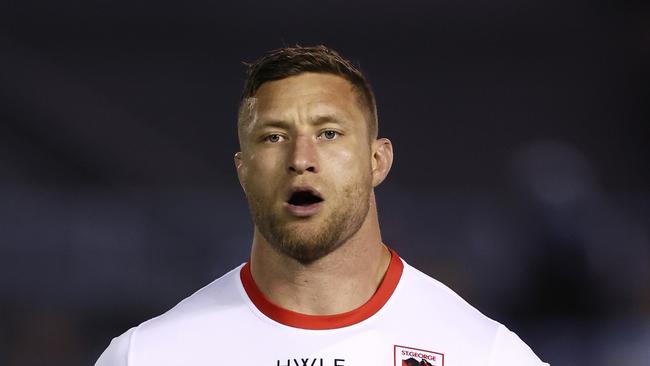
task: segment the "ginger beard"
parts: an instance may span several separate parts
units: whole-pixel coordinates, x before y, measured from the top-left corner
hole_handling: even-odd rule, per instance
[[[365,174],[361,181],[347,184],[334,194],[327,197],[322,210],[314,216],[303,218],[290,217],[285,211],[283,207],[278,208],[277,197],[268,197],[254,189],[246,189],[249,206],[255,225],[273,249],[304,264],[309,264],[327,255],[339,247],[360,229],[368,213],[370,204],[371,178],[370,174]]]

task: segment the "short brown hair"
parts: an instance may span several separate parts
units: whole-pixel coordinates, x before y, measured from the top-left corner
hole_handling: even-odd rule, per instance
[[[251,107],[246,101],[255,95],[260,86],[266,82],[278,80],[308,72],[327,73],[343,77],[351,83],[358,95],[361,106],[367,110],[367,119],[369,135],[372,139],[376,138],[378,127],[376,101],[371,87],[363,73],[348,60],[332,49],[322,45],[311,47],[304,47],[300,46],[280,48],[269,52],[264,56],[252,63],[246,64],[249,68],[248,73],[240,103],[238,117],[238,130],[241,138],[241,129],[244,122],[248,118],[247,107]]]

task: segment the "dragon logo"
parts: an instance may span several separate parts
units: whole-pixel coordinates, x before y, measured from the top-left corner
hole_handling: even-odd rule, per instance
[[[402,366],[432,366],[432,364],[427,361],[428,360],[422,359],[421,361],[417,361],[417,360],[413,358],[408,358],[410,359],[402,360]]]

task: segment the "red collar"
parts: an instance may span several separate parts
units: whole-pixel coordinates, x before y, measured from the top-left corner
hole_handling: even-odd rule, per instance
[[[370,317],[380,310],[392,295],[401,277],[403,270],[403,263],[395,251],[390,248],[391,259],[387,270],[377,290],[367,302],[358,308],[347,312],[331,315],[308,315],[284,309],[268,300],[254,282],[250,269],[250,262],[245,263],[240,272],[240,277],[246,293],[257,309],[270,318],[285,325],[297,328],[316,330],[334,329],[349,326],[360,322]]]

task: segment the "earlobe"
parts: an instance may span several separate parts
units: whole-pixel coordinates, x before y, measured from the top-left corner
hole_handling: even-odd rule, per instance
[[[386,138],[381,138],[376,140],[373,144],[372,167],[372,171],[373,187],[378,186],[387,176],[391,168],[393,160],[393,149],[391,141]]]
[[[237,169],[238,170],[239,170],[242,163],[242,151],[235,153],[234,158],[235,165]]]
[[[245,166],[244,162],[242,158],[242,154],[241,152],[237,152],[234,156],[234,161],[237,173],[238,179],[242,188],[245,192]]]

